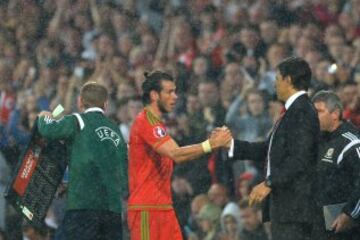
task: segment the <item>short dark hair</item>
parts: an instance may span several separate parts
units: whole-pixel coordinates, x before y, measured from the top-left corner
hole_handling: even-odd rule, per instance
[[[250,199],[246,197],[244,198],[239,201],[238,205],[240,209],[241,210],[249,208],[251,208],[254,212],[260,210],[261,208],[259,204],[256,204],[250,205],[249,200]]]
[[[144,72],[145,80],[142,85],[142,89],[143,93],[142,98],[143,104],[146,105],[150,103],[150,93],[151,91],[155,91],[159,93],[162,89],[162,81],[170,81],[174,82],[174,78],[169,74],[161,71],[155,71],[150,73],[148,72]]]
[[[104,85],[94,82],[86,82],[82,87],[80,91],[80,96],[81,98],[85,108],[96,107],[98,107],[104,109],[104,105],[105,103],[108,99],[108,92]]]
[[[341,101],[339,97],[334,93],[336,92],[326,90],[322,90],[318,92],[312,97],[312,102],[314,103],[321,102],[325,103],[326,107],[331,113],[337,110],[339,111],[339,120],[342,120],[343,106]]]
[[[288,75],[291,79],[293,87],[298,90],[306,90],[310,87],[312,74],[311,71],[309,64],[303,59],[298,57],[291,57],[284,59],[277,67],[282,77],[287,77]]]

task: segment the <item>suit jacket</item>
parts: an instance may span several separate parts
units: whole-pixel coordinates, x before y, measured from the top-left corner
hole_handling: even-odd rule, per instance
[[[311,222],[314,211],[314,206],[312,193],[313,183],[315,176],[316,159],[318,148],[318,142],[320,131],[317,113],[307,95],[301,95],[291,105],[281,120],[274,134],[272,144],[270,151],[270,177],[272,189],[269,200],[270,220],[277,222],[298,222],[302,223]],[[234,159],[250,159],[256,161],[266,161],[270,138],[266,141],[253,143],[235,140],[234,151]]]

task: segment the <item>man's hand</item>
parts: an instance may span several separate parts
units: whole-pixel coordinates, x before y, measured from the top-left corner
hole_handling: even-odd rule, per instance
[[[230,145],[232,138],[232,136],[230,130],[226,127],[224,126],[220,128],[215,128],[212,132],[209,139],[212,149],[214,149],[222,147],[226,147]]]
[[[53,118],[52,113],[48,111],[44,111],[40,112],[38,116],[40,117],[43,116],[48,116],[52,118]]]
[[[345,213],[341,213],[334,221],[332,225],[332,229],[336,232],[335,233],[343,232],[352,228],[354,223],[353,222],[352,218],[346,214]]]
[[[256,185],[253,189],[250,194],[249,201],[249,205],[251,206],[255,204],[261,203],[270,193],[271,192],[271,188],[267,187],[264,182],[259,183],[261,184]]]

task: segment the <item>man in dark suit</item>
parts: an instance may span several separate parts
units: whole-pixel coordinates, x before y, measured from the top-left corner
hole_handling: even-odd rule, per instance
[[[271,223],[272,239],[277,240],[309,240],[312,227],[312,219],[314,211],[314,205],[312,197],[312,184],[314,177],[318,147],[319,130],[319,122],[316,111],[308,97],[306,91],[310,85],[311,71],[308,64],[302,58],[292,57],[282,61],[277,67],[276,84],[277,98],[285,103],[285,111],[272,130],[267,141],[250,143],[245,141],[234,140],[230,147],[229,156],[235,159],[250,159],[256,161],[265,161],[266,176],[265,181],[256,186],[250,194],[250,204],[263,202],[266,197],[269,205],[269,213],[263,213],[270,218]]]

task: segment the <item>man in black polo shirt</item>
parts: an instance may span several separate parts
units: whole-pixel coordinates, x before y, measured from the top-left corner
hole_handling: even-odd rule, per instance
[[[319,148],[319,152],[317,164],[316,198],[317,204],[317,222],[314,226],[314,239],[320,240],[325,239],[330,240],[345,240],[360,239],[359,231],[359,227],[354,224],[358,221],[360,214],[360,141],[358,129],[349,122],[343,121],[342,117],[343,107],[339,97],[334,93],[330,91],[319,91],[312,99],[318,113],[322,133]],[[331,223],[331,229],[326,230],[323,210],[324,206],[334,205],[335,203],[340,212]]]

